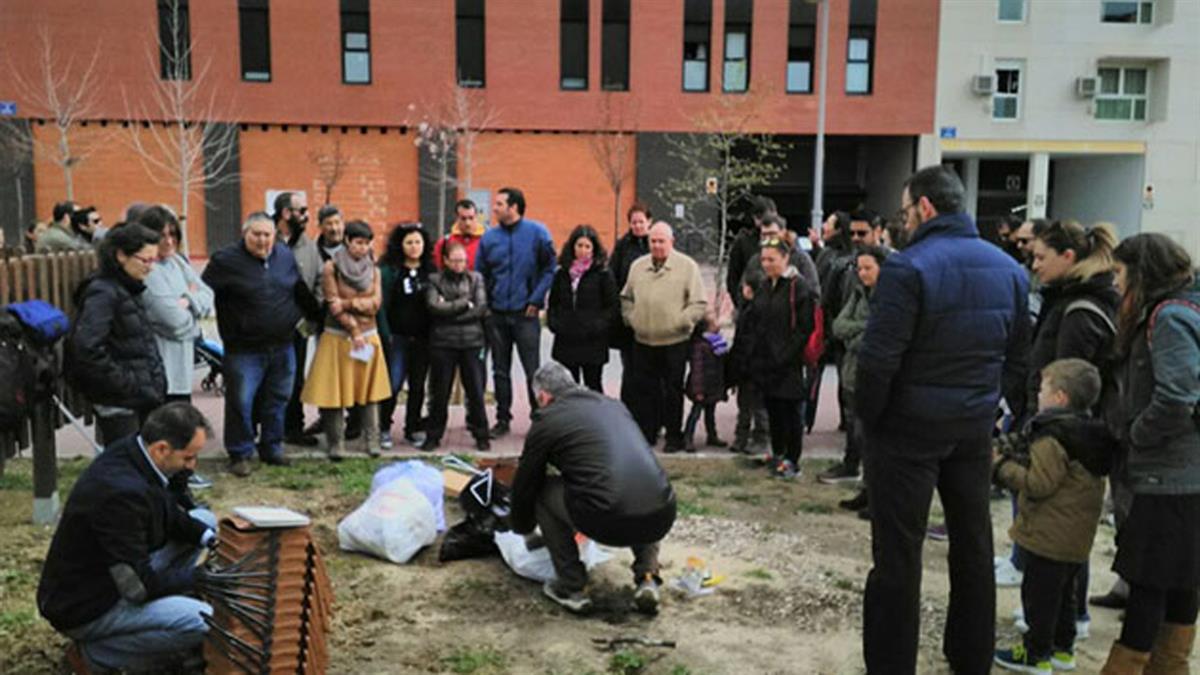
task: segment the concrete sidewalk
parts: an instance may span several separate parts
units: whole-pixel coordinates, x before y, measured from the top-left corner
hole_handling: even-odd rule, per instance
[[[837,431],[836,374],[831,367],[823,380],[821,404],[813,433],[805,439],[805,458],[840,458],[844,445],[843,434]],[[409,457],[475,452],[473,439],[465,428],[465,411],[463,405],[451,405],[447,429],[441,448],[435,453],[425,453],[410,447],[400,436],[402,424],[396,424],[393,429],[395,448],[384,456]],[[519,456],[530,424],[525,375],[514,357],[513,378],[514,395],[512,429],[510,434],[494,441],[489,456]],[[198,385],[205,371],[197,371],[193,402],[208,418],[215,432],[202,453],[202,458],[223,458],[225,454],[222,439],[224,415],[224,398],[213,393],[201,391]],[[56,437],[59,458],[67,458],[92,455],[94,451],[90,441],[69,424],[58,430]],[[731,441],[736,420],[736,402],[730,400],[717,405],[717,429],[724,440]],[[619,391],[622,371],[619,353],[611,350],[609,363],[604,368],[604,388],[607,395],[615,397]],[[323,450],[285,446],[289,457],[324,457]],[[553,337],[547,329],[542,334],[542,359],[549,359]],[[728,451],[697,446],[697,456],[733,456]],[[351,454],[364,453],[361,440],[348,445]],[[306,407],[306,421],[315,421],[317,414],[315,408]],[[702,428],[696,432],[696,442],[703,444],[704,434]],[[489,423],[494,422],[494,406],[488,406]],[[394,417],[400,421],[404,415],[401,406]],[[685,416],[690,407],[690,402],[685,402]],[[94,435],[94,428],[88,427],[89,436]],[[491,381],[489,360],[487,381]]]

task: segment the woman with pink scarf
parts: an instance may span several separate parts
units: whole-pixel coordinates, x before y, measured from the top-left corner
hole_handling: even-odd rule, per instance
[[[581,382],[591,389],[602,393],[602,369],[608,358],[610,330],[619,320],[619,303],[618,290],[608,265],[607,254],[595,229],[588,225],[579,225],[572,232],[560,253],[559,266],[550,291],[548,305],[548,327],[555,336],[551,357],[568,368],[577,382]]]

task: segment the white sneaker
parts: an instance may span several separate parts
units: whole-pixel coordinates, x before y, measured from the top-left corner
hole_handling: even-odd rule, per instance
[[[995,576],[995,582],[997,587],[1017,587],[1021,585],[1023,578],[1023,573],[1015,568],[1010,561],[1006,560],[1004,562],[996,566],[994,570]]]
[[[1077,629],[1076,641],[1080,641],[1088,639],[1090,636],[1090,620],[1076,620],[1076,631]]]

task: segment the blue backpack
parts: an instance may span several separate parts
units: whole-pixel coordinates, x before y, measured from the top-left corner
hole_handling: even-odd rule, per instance
[[[7,309],[25,328],[30,339],[34,342],[43,346],[52,345],[65,335],[69,328],[69,322],[67,317],[62,311],[50,304],[41,300],[30,300],[24,302],[9,304]]]

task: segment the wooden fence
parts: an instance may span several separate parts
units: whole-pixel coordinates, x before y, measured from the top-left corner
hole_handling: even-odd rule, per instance
[[[96,269],[98,262],[95,252],[78,252],[47,254],[23,254],[20,250],[7,249],[0,252],[0,306],[37,298],[61,308],[73,320],[75,310],[74,293],[80,282]],[[3,474],[4,461],[23,449],[32,448],[34,467],[34,521],[48,524],[57,518],[58,508],[55,430],[69,422],[52,400],[36,401],[27,420],[16,432],[0,433],[0,475]],[[55,348],[60,375],[55,385],[55,393],[71,412],[86,423],[91,421],[91,408],[85,399],[67,386],[61,376],[62,343]]]

